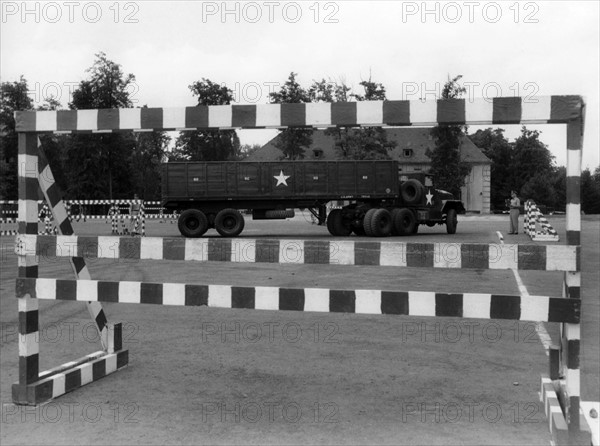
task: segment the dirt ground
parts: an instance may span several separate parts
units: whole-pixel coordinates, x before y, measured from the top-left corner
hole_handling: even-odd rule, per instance
[[[11,385],[18,380],[17,310],[14,289],[16,266],[12,237],[1,237],[2,273],[0,284],[0,396],[2,404],[1,444],[24,444],[451,444],[484,445],[507,444],[549,444],[549,428],[538,396],[540,375],[548,371],[548,360],[535,323],[513,321],[306,313],[122,304],[104,304],[109,320],[124,323],[124,346],[129,350],[130,366],[35,409],[12,405]],[[296,265],[96,260],[88,262],[93,279],[160,281],[216,284],[323,287],[337,288],[520,293],[512,271],[462,270],[326,265]],[[101,349],[85,306],[82,302],[40,301],[41,371]],[[582,395],[585,400],[599,400],[599,362],[600,218],[582,217],[583,342]],[[507,216],[463,217],[451,241],[497,243],[496,230],[502,230],[507,243],[532,243],[526,235],[506,236]],[[303,215],[292,220],[276,222],[247,222],[243,237],[332,239],[325,228],[310,224]],[[562,277],[558,272],[518,271],[528,293],[560,296]],[[50,259],[40,264],[40,277],[73,277],[66,259]],[[423,228],[419,234],[401,241],[446,242],[450,240],[443,227]],[[110,235],[110,225],[99,221],[75,224],[76,234]],[[179,236],[176,225],[154,221],[147,224],[147,235]],[[564,216],[549,220],[558,231],[564,244]],[[558,334],[557,324],[542,324],[556,343]]]

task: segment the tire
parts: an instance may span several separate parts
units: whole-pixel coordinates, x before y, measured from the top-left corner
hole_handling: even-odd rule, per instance
[[[415,233],[415,226],[417,226],[417,222],[416,217],[412,211],[406,208],[401,208],[397,214],[394,220],[394,225],[399,235],[403,236],[410,235]]]
[[[265,211],[265,217],[268,219],[283,219],[292,218],[295,216],[295,212],[292,208],[291,210],[269,210]]]
[[[352,232],[349,224],[344,223],[344,217],[341,209],[333,209],[329,214],[327,218],[327,228],[331,235],[338,236],[349,236]]]
[[[390,213],[387,209],[379,208],[381,209],[376,209],[371,218],[370,223],[371,232],[373,236],[378,237],[385,237],[390,235],[392,230],[393,224],[392,218]]]
[[[371,226],[372,218],[374,214],[377,209],[372,208],[374,209],[369,209],[365,214],[364,218],[363,219],[363,226],[365,233],[365,235],[370,237],[374,236],[374,234]]]
[[[208,220],[205,214],[201,211],[197,209],[187,209],[181,213],[178,219],[178,228],[181,234],[185,237],[195,238],[200,237],[208,230]]]
[[[215,218],[214,224],[217,231],[222,237],[237,237],[243,230],[245,225],[245,221],[241,213],[235,209],[224,209],[219,211]]]
[[[409,205],[416,204],[420,202],[423,196],[424,192],[424,187],[418,180],[414,179],[410,179],[402,184],[400,188],[401,195],[404,202]]]
[[[400,209],[398,208],[393,208],[391,211],[392,221],[393,223],[391,235],[393,236],[397,236],[400,235],[398,231],[395,223],[397,216],[400,211]]]
[[[446,225],[447,233],[450,234],[454,234],[456,233],[457,225],[457,213],[455,209],[449,209],[446,218]]]

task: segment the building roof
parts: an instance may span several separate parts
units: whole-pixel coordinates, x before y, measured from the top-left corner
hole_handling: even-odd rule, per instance
[[[430,164],[430,159],[426,154],[427,149],[433,150],[435,146],[434,141],[430,134],[430,128],[400,127],[398,128],[385,128],[389,141],[396,141],[396,147],[390,151],[391,158],[405,164]],[[313,130],[313,141],[311,147],[305,151],[306,159],[314,159],[331,160],[340,159],[336,151],[333,137],[326,135],[324,130]],[[461,136],[460,141],[461,159],[472,164],[490,164],[491,162],[475,144],[466,136]],[[281,158],[282,153],[275,145],[278,135],[262,147],[251,154],[246,161],[273,161]],[[322,152],[321,156],[316,157],[314,151],[320,149]],[[412,152],[405,153],[405,149],[412,149]]]

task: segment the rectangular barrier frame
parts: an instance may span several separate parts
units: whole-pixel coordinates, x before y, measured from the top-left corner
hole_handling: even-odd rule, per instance
[[[202,106],[174,108],[148,108],[48,111],[15,111],[16,129],[18,133],[19,195],[18,227],[20,235],[37,235],[38,191],[40,186],[51,207],[61,235],[74,235],[49,166],[39,145],[38,135],[45,133],[102,133],[118,131],[148,131],[209,129],[356,126],[427,126],[444,125],[567,124],[567,176],[566,241],[568,246],[575,247],[576,268],[565,268],[562,295],[580,308],[581,291],[580,256],[580,183],[585,104],[582,98],[574,95],[528,98],[506,97],[469,100],[457,99],[430,101],[374,101],[334,103]],[[33,290],[38,274],[38,265],[35,254],[25,251],[18,255],[17,289],[19,317],[19,382],[13,385],[13,400],[18,404],[39,404],[115,371],[127,365],[128,353],[122,349],[118,324],[111,330],[101,307],[101,296],[87,304],[104,341],[103,351],[43,373],[39,373],[38,316],[38,300]],[[580,315],[574,321],[561,321],[559,355],[551,355],[550,370],[559,371],[553,382],[558,398],[567,430],[565,435],[563,424],[558,423],[552,434],[557,442],[590,443],[580,422]],[[76,289],[85,289],[90,280],[83,258],[75,255],[72,259]],[[558,366],[552,358],[558,358]]]

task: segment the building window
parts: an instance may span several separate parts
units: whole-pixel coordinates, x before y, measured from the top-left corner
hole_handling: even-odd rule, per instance
[[[412,157],[413,155],[413,150],[411,149],[404,149],[403,152],[403,156],[407,158]]]

